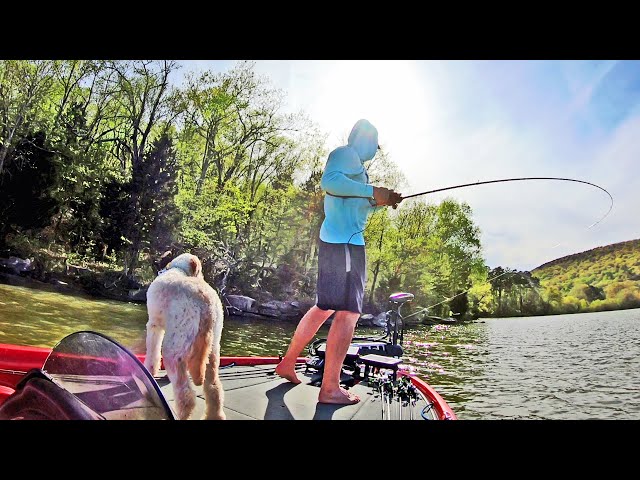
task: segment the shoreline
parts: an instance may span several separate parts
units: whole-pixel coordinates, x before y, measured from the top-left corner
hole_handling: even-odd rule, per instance
[[[143,304],[147,301],[124,298],[124,295],[97,295],[90,292],[86,289],[74,283],[72,278],[62,278],[55,277],[49,282],[38,280],[28,276],[4,272],[0,272],[0,284],[30,288],[68,295],[73,295],[83,297],[94,300],[113,300],[120,301],[124,303],[139,303]]]

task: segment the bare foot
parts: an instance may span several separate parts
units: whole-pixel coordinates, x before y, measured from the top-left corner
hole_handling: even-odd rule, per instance
[[[344,394],[353,398],[357,399],[357,401],[360,401],[360,397],[354,393],[350,392],[347,390],[341,387],[340,388],[340,389],[343,393]]]
[[[330,392],[326,393],[321,390],[318,397],[318,403],[336,404],[345,405],[355,404],[360,402],[360,398],[356,395],[353,394],[341,388],[335,392]]]
[[[296,384],[300,384],[301,380],[297,376],[293,367],[291,368],[286,368],[281,362],[275,369],[275,373],[281,377],[284,378],[290,382]]]

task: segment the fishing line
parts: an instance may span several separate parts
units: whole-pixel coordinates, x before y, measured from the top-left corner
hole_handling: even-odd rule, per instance
[[[541,180],[551,180],[573,182],[589,185],[597,188],[603,191],[609,196],[610,202],[609,208],[605,214],[599,219],[587,227],[586,229],[590,229],[604,220],[612,210],[614,202],[612,195],[604,188],[594,183],[578,179],[559,177],[522,177],[518,178],[512,178],[484,181],[480,181],[436,189],[409,195],[401,198],[406,199],[428,194],[445,191],[461,188],[486,184],[518,181]],[[561,243],[557,243],[553,248],[557,247]]]
[[[485,184],[498,183],[516,181],[539,180],[550,180],[574,182],[589,185],[598,188],[607,194],[610,200],[610,204],[606,213],[600,218],[585,229],[590,229],[604,220],[609,215],[612,210],[614,202],[612,195],[604,188],[594,183],[582,180],[562,177],[521,177],[519,178],[514,178],[502,179],[470,183],[437,189],[432,190],[410,195],[402,198],[404,199],[418,196],[433,193],[465,187]],[[425,307],[427,310],[439,305],[446,303],[455,298],[468,292],[472,287],[442,301],[432,305]],[[490,282],[504,275],[517,272],[508,270],[486,280],[486,282]],[[557,243],[553,248],[555,248],[561,244]]]
[[[428,310],[436,306],[446,303],[455,298],[468,292],[472,287],[470,287],[470,288],[453,296],[435,304],[425,307],[424,306],[424,310]],[[495,279],[508,273],[516,273],[512,271],[506,271],[502,273],[486,280],[485,282],[490,282]]]
[[[519,181],[544,180],[549,180],[573,182],[585,184],[598,188],[607,194],[610,199],[610,205],[608,210],[603,217],[598,220],[587,227],[589,229],[598,224],[606,218],[612,210],[614,201],[612,195],[604,188],[594,183],[582,180],[562,177],[520,177],[518,178],[512,178],[484,181],[480,181],[452,186],[435,189],[409,195],[402,197],[403,200],[429,194],[467,187],[488,184]],[[347,243],[350,243],[352,237],[357,234],[365,231],[367,227],[352,234]],[[346,198],[357,198],[355,197],[343,197]],[[376,208],[374,205],[372,208]]]
[[[462,188],[481,185],[499,183],[521,181],[544,180],[560,181],[580,183],[592,186],[601,190],[609,196],[610,202],[609,208],[603,216],[586,228],[587,230],[592,228],[596,225],[600,223],[609,215],[613,208],[614,201],[612,196],[608,190],[594,183],[583,180],[563,177],[518,177],[516,178],[509,178],[475,182],[462,184],[446,187],[425,191],[401,197],[403,200],[425,195]],[[447,302],[469,291],[470,288],[460,293],[435,304],[424,308],[429,309]],[[353,233],[346,244],[349,244],[354,235],[364,232],[372,222],[368,222],[364,229]],[[508,273],[515,273],[511,271],[506,271],[487,280],[489,282]],[[557,247],[561,243],[557,243],[553,248]],[[377,208],[375,205],[371,208]]]

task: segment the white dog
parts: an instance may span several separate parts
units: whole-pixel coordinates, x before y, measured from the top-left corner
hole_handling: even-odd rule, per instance
[[[196,256],[186,253],[173,259],[151,284],[147,292],[147,308],[149,319],[147,325],[145,367],[156,377],[161,364],[161,356],[175,395],[177,415],[179,419],[189,419],[195,407],[196,395],[189,379],[188,371],[195,385],[203,385],[206,406],[204,419],[226,419],[223,409],[224,393],[219,376],[220,342],[223,325],[223,306],[217,293],[204,279],[200,260]]]

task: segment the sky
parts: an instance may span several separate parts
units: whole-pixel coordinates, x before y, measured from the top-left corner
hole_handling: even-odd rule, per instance
[[[328,151],[342,144],[356,120],[366,118],[378,128],[380,145],[409,181],[400,191],[404,195],[468,183],[520,177],[564,177],[592,183],[611,193],[614,206],[606,192],[596,187],[576,182],[540,180],[509,182],[476,186],[420,197],[434,203],[448,197],[468,204],[472,210],[474,223],[480,228],[484,259],[490,267],[502,266],[527,271],[557,258],[604,245],[640,238],[638,215],[640,196],[640,61],[552,60],[450,60],[413,61],[409,60],[255,60],[255,71],[268,77],[273,87],[284,90],[286,102],[283,112],[305,112],[326,136]],[[225,71],[233,67],[236,61],[184,60],[178,75],[191,71]]]

